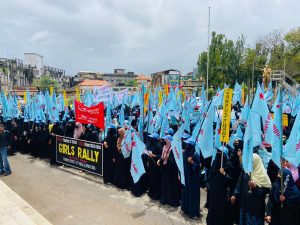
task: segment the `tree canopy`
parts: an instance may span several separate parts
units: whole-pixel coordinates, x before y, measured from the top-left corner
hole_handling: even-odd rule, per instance
[[[33,86],[35,86],[41,91],[51,90],[50,89],[50,87],[53,87],[56,92],[60,91],[61,87],[59,83],[55,80],[51,79],[51,77],[47,75],[43,75],[39,78],[37,78],[33,80]]]
[[[223,34],[217,34],[216,32],[212,32],[211,41],[209,48],[209,85],[214,87],[221,86],[225,83],[231,85],[235,84],[235,81],[242,82],[251,83],[252,78],[252,74],[254,71],[254,83],[261,78],[262,70],[267,63],[273,70],[281,70],[286,69],[287,73],[295,77],[300,76],[300,28],[296,28],[285,34],[280,31],[274,31],[258,39],[253,48],[245,47],[245,37],[242,35],[235,41],[229,39]],[[198,62],[198,74],[204,78],[206,78],[207,63],[207,51],[199,53]]]

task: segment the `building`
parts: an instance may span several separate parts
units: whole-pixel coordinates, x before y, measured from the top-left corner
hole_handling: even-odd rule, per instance
[[[39,78],[43,75],[47,75],[54,80],[55,80],[61,84],[63,88],[69,87],[69,80],[65,74],[65,70],[51,66],[45,65],[44,64],[43,60],[43,56],[37,53],[24,53],[25,63],[26,68],[30,71],[28,72],[33,78],[34,79]]]
[[[0,58],[0,90],[6,91],[7,92],[14,86],[23,86],[28,84],[30,80],[30,77],[26,75],[28,74],[26,72],[27,70],[23,63],[23,61],[19,59],[16,59]]]
[[[190,72],[185,75],[182,75],[180,80],[180,84],[182,87],[182,89],[190,93],[190,92],[195,91],[199,91],[203,84],[204,84],[204,81],[201,76],[200,79],[195,75],[195,70],[194,68],[193,72]]]
[[[101,80],[84,80],[84,81],[75,86],[75,91],[77,86],[78,87],[80,92],[80,94],[84,94],[86,90],[92,90],[90,91],[94,90],[94,87],[106,85],[107,85],[109,84],[105,81]]]
[[[28,89],[31,95],[36,95],[38,93],[38,89],[35,87],[23,87],[25,86],[20,87],[14,86],[10,91],[11,94],[15,94],[20,97],[23,98],[24,98],[24,94],[27,90]]]
[[[24,61],[26,66],[27,64],[27,67],[32,69],[33,71],[34,78],[37,78],[43,75],[44,73],[44,67],[43,60],[43,56],[37,53],[24,53]]]
[[[49,75],[53,79],[57,81],[61,84],[63,88],[69,87],[71,82],[70,77],[65,75],[65,70],[49,66],[44,65],[43,60],[43,56],[39,54],[35,53],[24,53],[24,62],[19,59],[0,58],[0,90],[10,91],[14,87],[27,87],[31,85],[34,79],[39,78],[43,75]]]
[[[152,81],[151,77],[143,75],[144,74],[139,75],[135,80],[136,80],[138,89],[140,89],[142,86],[143,84],[145,87],[149,87],[151,85],[151,81]]]
[[[109,82],[111,85],[116,87],[121,86],[125,86],[130,82],[134,81],[138,76],[138,75],[133,72],[126,72],[125,69],[114,69],[114,73],[105,73],[102,75],[102,79],[105,81]]]
[[[171,69],[167,70],[166,70],[158,72],[151,74],[152,82],[152,86],[155,87],[159,86],[163,86],[167,84],[172,86],[176,86],[180,84],[181,74],[181,72],[177,70]]]
[[[103,80],[102,75],[102,73],[95,72],[89,71],[79,71],[73,78],[71,82],[70,82],[72,87],[73,86],[74,86],[86,80]]]

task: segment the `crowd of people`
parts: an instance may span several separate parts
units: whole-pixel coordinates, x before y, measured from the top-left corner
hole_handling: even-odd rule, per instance
[[[0,172],[10,174],[11,172],[2,150],[4,145],[9,145],[9,153],[13,154],[17,152],[24,154],[30,154],[34,157],[45,158],[50,158],[50,165],[57,165],[56,158],[56,145],[55,139],[57,135],[95,142],[103,143],[103,178],[104,184],[111,184],[121,189],[126,189],[137,197],[147,193],[150,198],[163,205],[168,205],[172,207],[181,207],[181,211],[191,218],[198,218],[200,214],[200,188],[204,189],[207,193],[205,201],[205,206],[208,210],[206,221],[208,225],[230,225],[234,224],[247,225],[262,225],[266,222],[275,225],[300,225],[300,183],[299,179],[300,167],[295,166],[283,159],[281,169],[268,157],[273,148],[267,144],[256,146],[253,150],[253,171],[249,173],[244,172],[242,165],[243,143],[243,138],[237,137],[232,146],[228,145],[221,149],[217,149],[215,156],[204,158],[202,154],[196,151],[196,141],[190,136],[196,124],[191,122],[189,133],[186,129],[181,136],[182,143],[185,186],[180,183],[181,178],[171,146],[172,139],[179,127],[179,123],[172,123],[169,129],[165,130],[163,137],[156,133],[149,133],[145,130],[142,138],[146,146],[146,151],[142,156],[145,172],[136,184],[130,175],[131,157],[125,158],[121,150],[127,129],[138,130],[138,113],[130,122],[126,120],[123,126],[118,125],[117,116],[112,115],[113,119],[111,124],[107,124],[107,133],[90,124],[83,124],[76,122],[74,114],[70,107],[66,121],[59,120],[52,124],[39,122],[25,121],[21,118],[15,119],[8,119],[5,123],[0,116],[1,122],[6,126],[0,126]],[[284,135],[288,138],[294,119],[290,118],[289,126],[285,128]],[[240,107],[237,103],[232,109],[238,120]],[[240,122],[241,132],[245,132],[245,126]],[[230,132],[236,132],[233,125]]]

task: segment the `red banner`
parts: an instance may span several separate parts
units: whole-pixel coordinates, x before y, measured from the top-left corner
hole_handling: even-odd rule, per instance
[[[88,107],[79,102],[75,100],[75,111],[76,121],[81,123],[84,124],[92,124],[97,127],[100,128],[104,129],[104,106],[103,102],[102,102],[97,105],[90,107]]]

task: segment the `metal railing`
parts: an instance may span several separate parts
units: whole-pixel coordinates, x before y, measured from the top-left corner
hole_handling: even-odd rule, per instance
[[[276,81],[276,82],[280,81],[285,88],[291,92],[296,95],[298,91],[297,90],[300,86],[300,84],[292,77],[286,73],[285,72],[284,70],[276,70],[271,72],[273,73],[270,76],[271,81]]]

